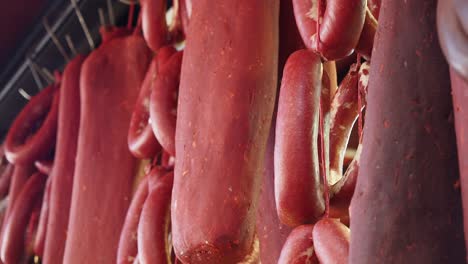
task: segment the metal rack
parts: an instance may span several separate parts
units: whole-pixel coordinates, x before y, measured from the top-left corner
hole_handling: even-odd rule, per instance
[[[72,3],[75,2],[89,30],[89,36],[97,46],[100,41],[99,29],[103,16],[108,25],[110,17],[101,15],[109,13],[109,2],[117,25],[122,25],[126,23],[128,12],[128,5],[115,0],[49,0],[46,10],[43,14],[29,31],[28,35],[16,49],[6,65],[0,71],[0,142],[4,137],[15,117],[28,101],[28,97],[35,94],[47,86],[48,80],[44,73],[62,70],[67,61],[63,55],[63,51],[72,58],[70,47],[65,44],[67,34],[77,52],[85,55],[91,51],[87,37],[84,32]],[[62,52],[54,43],[57,39],[64,47]],[[100,15],[98,9],[102,10]],[[46,28],[53,33],[48,32]]]

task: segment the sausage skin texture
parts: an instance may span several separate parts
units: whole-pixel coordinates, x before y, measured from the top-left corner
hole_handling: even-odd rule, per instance
[[[350,233],[350,229],[336,219],[328,218],[323,218],[314,225],[312,235],[316,256],[321,264],[347,264],[349,255]]]
[[[369,8],[366,8],[366,12],[364,24],[358,43],[356,47],[356,51],[365,58],[365,59],[370,60],[374,44],[374,40],[378,24],[377,20],[376,19],[373,15]]]
[[[399,0],[395,1],[383,1],[379,21],[370,71],[368,100],[361,161],[356,189],[351,202],[351,228],[352,232],[349,263],[465,263],[465,248],[463,238],[460,190],[455,187],[459,177],[457,163],[455,137],[451,115],[452,108],[449,85],[449,73],[436,37],[436,0]]]
[[[155,136],[165,151],[175,157],[175,136],[176,124],[177,102],[177,97],[180,80],[180,75],[183,52],[181,51],[172,55],[166,62],[162,62],[158,70],[158,74],[153,83],[150,104],[150,108],[151,126]]]
[[[50,205],[50,197],[52,178],[48,176],[45,186],[44,194],[40,205],[39,220],[38,218],[37,228],[33,237],[33,251],[35,255],[42,259],[43,259],[44,250],[45,242],[47,231],[47,227],[49,219]],[[41,174],[48,175],[43,173]]]
[[[314,225],[300,225],[293,229],[289,235],[282,249],[280,257],[277,263],[280,264],[319,264],[314,248],[314,244],[312,236]]]
[[[150,180],[149,189],[150,189],[149,194],[145,202],[142,210],[138,227],[138,255],[140,263],[145,264],[157,263],[164,264],[171,264],[170,255],[171,245],[168,240],[170,228],[170,206],[174,172],[170,172],[165,175],[151,175],[148,177],[159,177],[155,180]]]
[[[5,140],[4,146],[7,159],[14,164],[18,164],[27,165],[46,156],[50,152],[48,151],[55,143],[57,125],[58,105],[59,93],[57,90],[57,84],[52,84],[33,97],[23,109],[15,120],[10,128]],[[40,127],[34,132],[36,126]]]
[[[176,255],[184,263],[237,263],[250,253],[254,244],[256,207],[267,140],[275,101],[277,76],[279,0],[255,0],[228,1],[213,6],[210,0],[193,1],[193,8],[182,66],[176,132],[176,148],[177,158],[171,209],[172,235]]]
[[[115,263],[119,238],[131,197],[132,185],[135,175],[137,163],[128,150],[127,137],[132,111],[138,95],[138,89],[141,85],[151,58],[151,52],[142,37],[135,34],[125,37],[114,38],[104,43],[90,54],[84,62],[81,69],[80,84],[81,107],[77,154],[75,166],[69,223],[63,263]]]
[[[295,52],[288,59],[285,66],[279,95],[274,154],[275,180],[275,196],[278,215],[282,223],[292,227],[314,222],[324,213],[325,205],[323,197],[323,184],[320,177],[319,170],[318,142],[319,114],[323,69],[320,57],[310,50],[303,49]]]

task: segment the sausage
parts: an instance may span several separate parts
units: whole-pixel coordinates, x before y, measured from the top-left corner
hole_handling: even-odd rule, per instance
[[[366,12],[364,24],[358,43],[356,47],[356,51],[365,58],[365,59],[370,60],[374,44],[374,40],[378,25],[378,23],[376,19],[373,15],[369,8],[366,8]]]
[[[278,264],[319,264],[314,248],[314,242],[312,236],[314,225],[300,225],[293,229],[289,235],[284,245],[279,259]]]
[[[347,264],[349,255],[350,233],[350,229],[336,219],[328,218],[323,218],[314,225],[312,233],[312,237],[316,256],[321,264]]]
[[[39,212],[39,217],[36,232],[33,241],[33,250],[34,254],[42,259],[43,258],[45,242],[47,231],[47,227],[49,219],[50,206],[50,202],[51,182],[52,182],[51,177],[48,177],[45,186],[44,194],[42,200],[39,204],[40,211]]]
[[[176,151],[177,155],[171,211],[173,245],[177,257],[184,263],[237,263],[253,251],[255,232],[255,217],[261,170],[275,101],[277,76],[278,32],[279,0],[253,0],[227,1],[215,6],[208,0],[194,1],[181,73],[176,131]]]
[[[328,60],[335,60],[343,58],[351,54],[358,43],[364,24],[365,18],[366,0],[328,0],[326,4],[326,8],[323,15],[319,33],[314,36],[310,35],[309,37],[313,37],[312,44],[312,48],[318,51],[322,56]]]
[[[23,109],[12,124],[9,130],[4,143],[5,154],[10,163],[26,165],[42,158],[47,154],[49,149],[55,144],[55,140],[57,125],[58,105],[59,93],[57,89],[58,84],[52,84],[33,97]]]
[[[136,161],[128,150],[127,137],[132,110],[138,95],[138,89],[141,85],[151,58],[151,53],[143,38],[135,34],[125,37],[115,38],[104,43],[87,57],[81,68],[80,81],[80,122],[78,138],[68,230],[63,263],[112,263],[116,261],[120,233],[130,201],[132,186],[136,170]]]
[[[167,44],[169,40],[168,27],[166,21],[166,1],[162,0],[140,0],[141,10],[142,28],[144,37],[149,47],[155,52],[157,52],[159,48]]]
[[[408,0],[404,1],[383,1],[379,21],[370,71],[369,86],[361,163],[356,187],[351,204],[351,238],[349,263],[464,263],[466,258],[465,247],[463,239],[460,191],[454,186],[459,178],[453,122],[450,117],[452,108],[449,85],[449,73],[436,37],[436,0]]]
[[[1,249],[1,256],[2,260],[5,264],[18,263],[23,255],[24,245],[24,234],[29,221],[29,217],[34,207],[34,201],[40,200],[43,192],[47,177],[46,175],[40,173],[36,173],[31,176],[23,187],[16,200],[6,221],[5,228],[3,234]]]
[[[50,175],[51,179],[50,203],[49,215],[47,223],[47,231],[45,239],[45,244],[43,260],[44,263],[62,263],[65,246],[65,242],[67,238],[69,216],[70,210],[75,163],[80,117],[80,97],[79,82],[82,65],[86,56],[79,55],[67,64],[65,68],[61,85],[61,94],[59,106],[56,151],[54,161],[54,165]]]
[[[323,194],[323,183],[320,178],[319,169],[319,161],[317,141],[319,124],[319,108],[321,93],[321,86],[323,70],[319,56],[309,50],[301,50],[293,53],[289,58],[284,69],[279,98],[276,128],[274,157],[275,161],[275,196],[278,215],[282,223],[292,227],[314,222],[324,213],[325,205]]]
[[[150,112],[152,130],[158,141],[166,152],[174,156],[175,154],[175,134],[176,124],[177,102],[177,95],[179,86],[181,66],[183,53],[181,51],[172,55],[166,62],[162,62],[158,68],[158,72],[157,77],[153,80],[153,84],[150,103]]]
[[[117,264],[128,264],[132,263],[136,258],[138,253],[137,234],[138,226],[142,209],[148,195],[148,177],[145,177],[140,183],[135,194],[134,195],[126,216],[123,228],[120,237],[117,256]]]
[[[168,240],[170,228],[170,205],[173,180],[173,172],[165,173],[164,169],[155,168],[149,176],[149,194],[145,202],[142,210],[138,227],[138,255],[140,263],[145,264],[158,263],[162,264],[171,263],[170,256],[170,251],[171,245]]]

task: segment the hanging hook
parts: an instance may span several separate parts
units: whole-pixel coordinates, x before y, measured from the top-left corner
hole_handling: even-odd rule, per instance
[[[77,4],[76,0],[70,0],[74,8],[76,14],[81,25],[88,42],[89,45],[92,50],[96,49],[95,48],[95,44],[93,40],[87,25]]]
[[[50,27],[46,17],[44,17],[42,23],[47,32],[55,45],[61,54],[65,59],[68,62],[70,59],[68,55],[65,51],[63,47],[58,39],[54,33],[51,27]]]
[[[28,101],[31,99],[31,95],[28,94],[23,88],[19,88],[18,91],[20,95]]]

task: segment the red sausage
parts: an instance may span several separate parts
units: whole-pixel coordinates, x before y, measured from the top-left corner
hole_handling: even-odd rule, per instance
[[[16,118],[9,130],[4,145],[6,158],[12,163],[26,165],[45,157],[49,152],[48,150],[55,144],[55,139],[57,126],[58,106],[59,93],[57,90],[57,84],[53,84],[43,90],[32,98]]]
[[[251,253],[255,239],[255,217],[260,178],[275,99],[277,76],[279,0],[249,0],[227,1],[214,5],[210,0],[193,0],[193,8],[182,66],[177,115],[175,176],[171,212],[173,242],[176,255],[183,263],[237,263]]]
[[[155,52],[157,52],[159,48],[167,44],[169,40],[168,27],[166,21],[166,0],[140,0],[141,10],[141,14],[143,34],[146,41],[149,47]]]
[[[365,59],[370,60],[374,43],[374,40],[377,29],[378,23],[376,19],[373,15],[369,8],[366,8],[366,12],[364,24],[358,43],[356,47],[356,51],[365,58]]]
[[[330,142],[330,183],[333,184],[337,182],[343,176],[343,164],[346,148],[351,134],[352,128],[359,115],[358,104],[358,83],[359,77],[358,73],[359,69],[357,65],[353,64],[345,78],[342,81],[331,103]]]
[[[162,63],[158,70],[158,75],[154,81],[154,85],[152,89],[150,104],[150,113],[152,130],[157,139],[165,151],[174,156],[175,154],[175,134],[176,124],[177,102],[177,97],[180,79],[180,73],[183,53],[180,51],[171,56],[166,63]]]
[[[24,245],[24,233],[28,224],[31,213],[34,207],[34,201],[40,199],[43,192],[47,177],[46,175],[40,173],[36,173],[28,179],[17,198],[9,215],[6,223],[3,235],[3,240],[1,250],[1,257],[3,262],[7,264],[19,263],[23,255]]]
[[[35,161],[34,164],[37,170],[42,173],[47,175],[51,175],[50,174],[52,170],[53,165],[53,161],[51,160],[43,160],[39,161]]]
[[[141,159],[146,159],[154,157],[157,153],[161,151],[161,147],[159,143],[156,139],[149,123],[150,118],[149,111],[151,88],[157,73],[157,60],[154,58],[149,67],[144,80],[135,106],[133,112],[130,123],[130,127],[128,133],[128,145],[129,149],[134,156]]]
[[[34,254],[38,256],[42,259],[44,251],[45,242],[47,231],[47,227],[49,218],[50,206],[50,200],[51,184],[52,182],[51,177],[48,177],[45,186],[44,194],[40,206],[40,212],[37,226],[37,230],[34,238],[33,245],[33,250]]]
[[[80,89],[81,105],[80,120],[70,213],[66,245],[63,262],[71,264],[76,263],[115,263],[117,258],[117,249],[121,230],[130,201],[133,182],[136,170],[136,161],[128,150],[127,136],[133,107],[135,103],[150,60],[151,53],[143,39],[135,33],[130,36],[112,39],[102,45],[90,54],[82,65],[80,77]]]
[[[168,240],[170,228],[170,205],[173,180],[173,172],[166,173],[165,175],[157,175],[165,172],[153,172],[148,176],[151,178],[158,178],[149,180],[149,194],[145,202],[142,210],[138,227],[138,255],[140,263],[145,264],[158,263],[162,264],[171,263],[170,258],[171,256],[169,250],[171,246]],[[159,170],[157,168],[152,170]]]
[[[318,259],[321,264],[347,264],[349,255],[350,233],[349,228],[342,224],[339,220],[330,218],[324,218],[316,223],[313,228],[312,236],[313,238],[315,252]]]
[[[282,249],[278,264],[319,264],[314,248],[314,242],[312,236],[314,225],[300,225],[293,229],[289,235]]]
[[[276,128],[275,149],[275,193],[276,205],[281,222],[292,227],[316,221],[324,212],[325,206],[323,195],[323,184],[320,180],[317,142],[319,117],[319,106],[321,94],[322,66],[319,56],[309,50],[300,50],[292,54],[289,58],[284,69],[279,98]]]
[[[50,176],[52,180],[50,198],[50,205],[45,244],[43,263],[62,263],[68,229],[68,224],[71,200],[72,190],[78,135],[80,115],[80,101],[79,80],[81,72],[81,67],[86,57],[80,55],[75,58],[65,67],[61,87],[61,95],[59,105],[56,151],[54,162],[54,166]]]
[[[137,243],[137,232],[140,219],[141,212],[145,201],[148,195],[148,177],[145,177],[140,183],[135,194],[134,194],[133,198],[127,213],[120,237],[117,256],[117,264],[128,264],[132,263],[136,258],[138,252]]]

